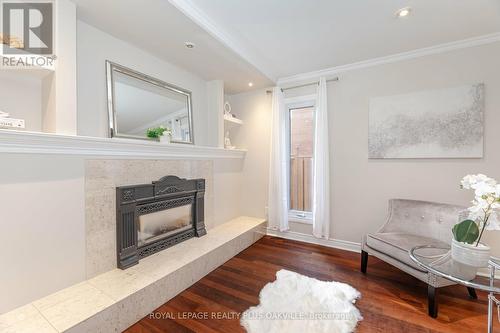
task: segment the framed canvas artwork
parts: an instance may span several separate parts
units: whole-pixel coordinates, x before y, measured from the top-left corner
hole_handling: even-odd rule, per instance
[[[483,128],[484,98],[484,85],[482,83],[444,89],[416,92],[398,95],[372,98],[370,102],[369,121],[369,139],[368,150],[369,158],[379,159],[390,158],[479,158],[483,157]]]

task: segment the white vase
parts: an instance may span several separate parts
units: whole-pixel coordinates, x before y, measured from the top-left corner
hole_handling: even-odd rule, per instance
[[[476,248],[475,244],[468,244],[456,241],[455,239],[452,239],[451,253],[452,259],[462,264],[476,268],[483,268],[488,267],[488,262],[490,258],[490,247],[480,243]]]
[[[160,142],[163,143],[170,143],[171,141],[171,136],[169,135],[164,135],[160,136]]]

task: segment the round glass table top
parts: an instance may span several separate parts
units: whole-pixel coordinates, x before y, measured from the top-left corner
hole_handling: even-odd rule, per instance
[[[419,246],[412,248],[409,252],[410,258],[424,270],[432,274],[469,287],[489,292],[500,293],[500,280],[489,278],[492,272],[494,274],[496,269],[500,270],[500,259],[491,256],[488,267],[477,269],[463,264],[452,259],[451,255],[450,248],[442,248],[428,245],[426,246]],[[482,276],[477,275],[478,272],[483,273]]]

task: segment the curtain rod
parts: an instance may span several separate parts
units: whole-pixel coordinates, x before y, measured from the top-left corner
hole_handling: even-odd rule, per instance
[[[319,85],[319,81],[315,81],[315,82],[305,84],[294,86],[283,88],[281,88],[282,93],[283,92],[287,90],[299,88],[314,85]],[[340,81],[338,77],[334,77],[334,78],[326,80],[326,82]],[[265,92],[269,94],[273,92],[271,90],[268,90]]]

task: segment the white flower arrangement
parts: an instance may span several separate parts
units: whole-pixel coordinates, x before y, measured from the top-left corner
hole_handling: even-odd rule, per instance
[[[477,223],[480,232],[476,242],[476,246],[478,245],[482,237],[484,230],[500,230],[500,222],[497,212],[500,208],[500,186],[495,179],[490,178],[483,174],[479,174],[475,175],[468,175],[463,178],[461,182],[461,188],[474,190],[475,194],[475,198],[472,202],[472,206],[468,208],[469,214],[469,218]]]
[[[172,136],[172,134],[173,134],[171,129],[167,127],[161,126],[159,127],[163,130],[163,134],[161,135],[166,136]]]

